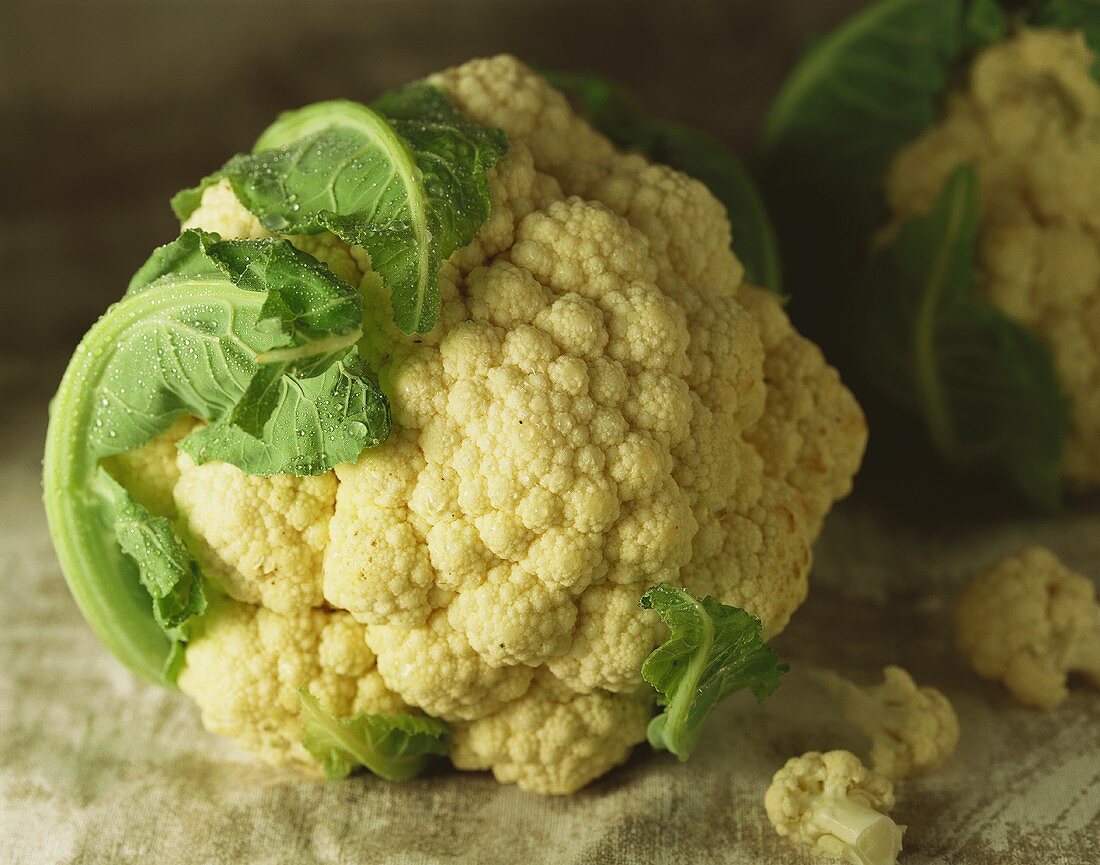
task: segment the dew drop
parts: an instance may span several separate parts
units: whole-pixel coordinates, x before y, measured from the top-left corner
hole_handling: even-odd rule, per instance
[[[366,425],[359,421],[349,421],[344,426],[345,433],[351,437],[358,440],[365,440],[368,434],[368,429]]]
[[[289,223],[287,219],[280,214],[274,213],[266,213],[259,219],[263,227],[271,231],[278,231],[286,228]]]

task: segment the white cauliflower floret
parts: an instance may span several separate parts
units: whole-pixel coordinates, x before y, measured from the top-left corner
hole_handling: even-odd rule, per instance
[[[1068,697],[1067,676],[1076,671],[1100,686],[1100,607],[1093,582],[1067,569],[1050,550],[1036,546],[1006,558],[974,577],[956,603],[956,641],[978,675],[1003,682],[1020,702],[1046,710],[1056,707]]]
[[[224,238],[239,239],[260,239],[276,237],[274,233],[264,228],[256,216],[241,206],[228,180],[222,179],[203,190],[199,205],[181,225],[181,230],[198,229],[216,233]]]
[[[319,771],[316,763],[303,746],[298,689],[304,688],[317,699],[325,711],[338,716],[351,716],[360,713],[396,713],[409,711],[404,702],[387,688],[375,667],[375,658],[364,641],[364,630],[348,613],[310,610],[284,615],[259,607],[222,599],[209,627],[202,630],[188,645],[185,666],[178,679],[179,688],[201,706],[204,726],[211,731],[229,736],[273,764],[291,763],[311,771]]]
[[[989,302],[1033,331],[1049,349],[1064,392],[1070,402],[1070,428],[1061,473],[1073,486],[1091,488],[1100,485],[1100,86],[1091,75],[1095,57],[1081,32],[1021,28],[1014,36],[985,49],[974,59],[967,84],[949,97],[943,119],[897,153],[886,179],[886,194],[894,212],[894,224],[930,210],[950,172],[962,162],[974,166],[980,180],[981,212],[976,248],[979,290]]]
[[[602,691],[579,695],[550,676],[542,674],[525,696],[492,715],[456,726],[452,757],[455,767],[468,770],[491,769],[499,782],[516,783],[524,789],[550,794],[570,794],[627,759],[634,745],[645,737],[645,730],[653,710],[653,693],[613,694]]]
[[[895,780],[928,772],[938,766],[954,752],[959,736],[958,720],[950,701],[938,690],[931,687],[918,687],[908,672],[898,666],[886,666],[883,671],[883,682],[879,685],[862,687],[830,671],[820,671],[816,677],[838,706],[844,717],[865,732],[872,740],[871,758],[874,770],[885,777]]]
[[[578,605],[579,611],[569,651],[550,660],[546,666],[558,680],[577,693],[586,693],[598,689],[616,692],[629,692],[642,688],[641,666],[648,654],[667,632],[657,613],[651,610],[638,610],[638,601],[648,586],[644,584],[621,584],[608,583],[591,588],[583,594]]]
[[[124,452],[104,459],[103,464],[108,471],[129,493],[133,499],[145,507],[155,516],[174,517],[177,511],[172,491],[180,477],[177,465],[177,443],[193,430],[195,425],[195,419],[185,416],[179,419],[166,431],[135,450]]]
[[[367,631],[367,641],[377,654],[379,669],[386,681],[411,704],[418,706],[430,715],[451,720],[467,720],[494,712],[506,703],[519,698],[526,692],[533,676],[533,669],[524,665],[492,667],[472,649],[461,633],[452,628],[447,621],[446,610],[435,612],[424,627],[412,628],[387,625],[370,626]]]
[[[815,348],[795,333],[776,298],[744,285],[723,208],[703,185],[673,170],[621,154],[571,111],[563,96],[512,57],[471,62],[433,78],[471,119],[504,128],[510,150],[488,174],[492,212],[473,241],[440,269],[440,320],[432,332],[409,338],[394,327],[387,292],[356,248],[344,250],[364,273],[359,281],[370,328],[360,347],[390,401],[395,425],[388,442],[337,468],[324,489],[255,477],[254,500],[265,503],[286,492],[309,501],[285,501],[258,522],[285,526],[295,553],[268,557],[258,567],[244,551],[258,521],[248,510],[212,505],[197,480],[181,510],[199,547],[213,552],[230,593],[271,607],[282,586],[321,586],[323,602],[362,622],[382,681],[407,704],[456,725],[455,765],[493,769],[499,778],[553,793],[574,789],[624,759],[632,745],[643,740],[653,692],[640,678],[641,663],[665,635],[656,615],[636,606],[644,589],[663,580],[750,610],[776,634],[805,597],[811,547],[831,502],[847,493],[867,435],[860,408]],[[262,231],[211,186],[189,224],[226,233]],[[288,528],[291,514],[315,514],[313,541]],[[326,259],[336,269],[345,258],[327,238]],[[233,467],[210,468],[232,490]],[[216,528],[200,514],[218,512]]]
[[[226,463],[212,462],[197,466],[188,455],[180,451],[177,462],[179,477],[174,489],[177,510],[187,516],[187,527],[195,542],[191,545],[205,575],[213,577],[232,598],[261,605],[282,614],[324,604],[320,575],[323,553],[328,540],[328,525],[332,515],[337,480],[331,472],[317,476],[276,475],[270,477],[246,474]]]
[[[798,843],[811,846],[818,853],[859,865],[894,865],[902,848],[902,838],[905,828],[894,823],[887,815],[893,808],[895,799],[891,782],[866,769],[854,755],[847,751],[836,750],[825,753],[811,752],[790,759],[774,776],[765,796],[765,806],[769,819],[779,834]]]

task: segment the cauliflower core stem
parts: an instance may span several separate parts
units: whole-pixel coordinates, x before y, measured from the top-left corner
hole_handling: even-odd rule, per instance
[[[837,800],[827,796],[820,796],[809,802],[805,823],[808,832],[821,833],[816,847],[827,855],[861,865],[875,865],[893,860],[899,852],[902,834],[897,825],[887,816],[862,803],[856,798]]]

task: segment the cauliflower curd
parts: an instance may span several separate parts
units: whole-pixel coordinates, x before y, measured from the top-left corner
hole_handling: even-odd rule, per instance
[[[252,476],[224,463],[197,464],[161,441],[117,461],[167,461],[155,475],[167,488],[143,491],[152,502],[172,500],[205,572],[230,596],[229,612],[206,618],[190,644],[178,685],[200,705],[207,728],[233,737],[272,763],[307,763],[295,692],[305,686],[332,713],[420,711],[452,723],[454,764],[461,769],[492,769],[498,779],[545,793],[570,793],[622,761],[644,737],[655,694],[640,676],[641,663],[667,632],[654,612],[637,608],[644,589],[662,580],[746,609],[762,619],[767,634],[779,632],[806,595],[812,543],[831,504],[848,492],[866,441],[861,409],[816,348],[793,331],[776,297],[744,284],[724,209],[702,184],[676,171],[618,151],[585,123],[544,79],[509,56],[471,62],[431,78],[470,119],[505,131],[511,148],[490,173],[492,213],[472,243],[453,254],[440,273],[440,323],[426,336],[398,332],[367,254],[328,235],[290,238],[364,291],[368,332],[361,347],[391,403],[395,429],[386,443],[320,477]],[[186,225],[233,237],[271,236],[222,183],[209,187]]]
[[[1100,607],[1095,586],[1089,579],[1068,569],[1050,550],[1035,545],[1007,557],[975,576],[956,601],[956,642],[980,677],[1002,682],[1020,703],[1046,710],[1054,709],[1069,697],[1068,679],[1071,673],[1078,673],[1100,686]]]
[[[976,245],[980,295],[1034,332],[1049,349],[1070,409],[1071,425],[1061,468],[1067,482],[1082,489],[1100,486],[1100,139],[1100,86],[1090,73],[1096,59],[1082,32],[1021,28],[1015,35],[982,51],[973,62],[966,85],[949,96],[944,117],[897,154],[886,179],[886,194],[897,224],[931,209],[951,171],[962,162],[972,165],[980,178],[981,220]]]

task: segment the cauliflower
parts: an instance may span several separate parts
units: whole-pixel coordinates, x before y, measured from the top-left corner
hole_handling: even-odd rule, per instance
[[[1014,35],[983,50],[974,60],[965,86],[950,94],[942,119],[895,154],[884,185],[895,225],[932,208],[948,176],[961,162],[973,166],[980,180],[981,212],[975,252],[978,269],[977,289],[984,299],[1037,334],[1052,356],[1064,394],[1069,398],[1071,422],[1060,471],[1071,485],[1084,489],[1100,485],[1100,152],[1100,84],[1090,74],[1096,58],[1081,32],[1021,27]]]
[[[877,0],[822,38],[799,62],[769,109],[758,145],[758,174],[768,207],[785,242],[784,271],[791,286],[815,286],[792,296],[793,320],[824,346],[845,350],[868,386],[919,423],[938,455],[953,466],[997,476],[1041,509],[1055,510],[1068,492],[1100,488],[1100,79],[1097,62],[1100,39],[1094,0],[935,3],[934,14],[922,0]],[[899,449],[910,445],[896,424]]]
[[[866,769],[854,755],[847,751],[836,750],[825,753],[811,752],[790,759],[774,776],[765,796],[765,806],[768,817],[779,834],[801,844],[812,846],[816,852],[857,865],[893,865],[902,847],[902,838],[905,828],[894,823],[887,815],[893,808],[895,799],[891,782]]]
[[[817,679],[847,718],[872,739],[871,757],[874,771],[892,780],[925,773],[937,767],[954,752],[959,736],[958,719],[948,699],[937,688],[919,687],[904,668],[891,665],[884,668],[882,685],[862,687],[830,671],[817,673]]]
[[[748,610],[776,635],[805,597],[813,542],[832,503],[847,494],[864,449],[867,428],[858,405],[816,347],[795,333],[775,296],[745,284],[724,207],[696,179],[615,148],[572,111],[562,94],[512,57],[502,56],[443,71],[401,98],[428,101],[437,124],[457,107],[466,124],[503,129],[509,145],[485,170],[487,215],[468,241],[441,258],[428,301],[415,292],[431,255],[414,262],[418,248],[367,252],[408,224],[353,246],[335,236],[343,222],[306,235],[239,202],[243,187],[223,178],[186,193],[185,236],[158,252],[139,276],[200,246],[225,269],[243,254],[243,281],[294,263],[298,280],[332,277],[301,263],[305,251],[360,289],[363,326],[288,349],[256,351],[262,361],[298,361],[309,353],[357,352],[331,378],[369,391],[375,373],[393,419],[388,438],[311,476],[272,471],[272,447],[259,452],[252,474],[237,466],[239,434],[217,419],[180,443],[162,436],[127,457],[154,465],[171,490],[171,516],[206,577],[231,600],[229,614],[206,615],[191,632],[167,631],[187,645],[179,687],[199,704],[206,725],[275,762],[303,762],[301,699],[330,713],[416,711],[450,724],[454,765],[545,793],[570,793],[627,758],[654,712],[654,690],[642,679],[641,664],[667,634],[656,612],[637,606],[647,588],[662,582]],[[353,401],[341,398],[314,410],[323,441],[367,433],[367,422],[329,423]],[[331,724],[311,739],[333,745],[325,766],[347,768],[342,739],[371,729]],[[287,309],[287,329],[300,325],[292,303],[276,298],[253,317]],[[338,103],[346,117],[377,126],[379,116],[351,103]],[[437,221],[409,241],[428,245],[453,227]],[[285,126],[310,123],[323,103],[279,121]],[[252,156],[262,180],[274,170],[263,152]],[[438,294],[434,326],[417,330]],[[197,458],[194,438],[223,456]],[[405,177],[399,148],[390,182]],[[417,132],[397,110],[392,127]],[[299,402],[300,377],[282,385]]]
[[[1004,559],[974,578],[956,602],[956,641],[976,672],[985,678],[1002,681],[1021,703],[1048,710],[1060,705],[1068,696],[1067,676],[1076,671],[1100,686],[1100,610],[1093,582],[1067,569],[1052,552],[1036,545]]]
[[[314,476],[277,475],[270,477],[244,474],[227,463],[211,462],[198,465],[185,453],[177,454],[178,479],[173,489],[177,511],[186,515],[196,554],[205,574],[215,579],[233,597],[286,615],[325,604],[320,575],[337,482],[331,473]],[[251,515],[246,525],[238,518],[241,512]]]
[[[255,603],[262,578],[281,599],[295,594],[279,586],[312,579],[314,588],[297,592],[302,607],[324,601],[361,621],[384,682],[407,703],[455,724],[455,763],[464,768],[492,768],[500,779],[545,792],[568,793],[615,765],[645,736],[648,699],[640,662],[661,640],[657,616],[635,609],[645,587],[664,580],[748,609],[776,634],[805,596],[811,546],[830,503],[847,492],[863,448],[865,426],[857,405],[815,348],[794,334],[775,299],[742,283],[723,209],[702,185],[677,172],[616,150],[570,111],[563,97],[513,58],[471,62],[433,78],[471,119],[504,129],[512,147],[490,175],[493,212],[471,246],[456,252],[442,273],[440,326],[416,342],[391,327],[372,338],[398,431],[388,442],[335,471],[323,563],[309,568],[311,542],[300,533],[293,553],[268,554],[259,574],[224,581],[227,592]],[[208,514],[188,524],[210,560],[235,563],[216,572],[241,574],[242,547],[260,531],[276,551],[285,548],[289,513],[323,507],[318,494],[296,479],[274,496],[255,487],[287,482],[252,477],[221,464],[224,486],[178,484],[176,500],[183,513]],[[209,188],[188,224],[215,231],[248,224],[248,214],[234,216],[223,186]],[[203,705],[206,651],[190,655],[182,688]],[[247,510],[214,501],[244,498],[259,505]],[[311,504],[278,499],[295,486]]]

